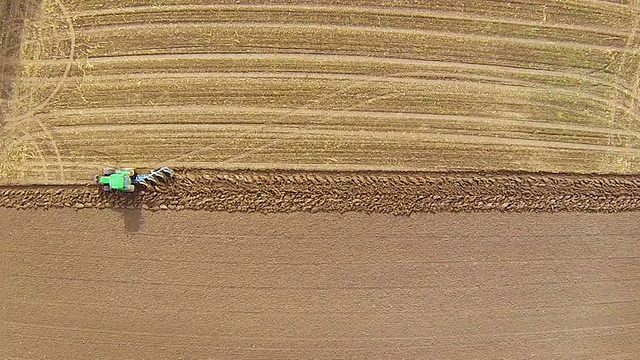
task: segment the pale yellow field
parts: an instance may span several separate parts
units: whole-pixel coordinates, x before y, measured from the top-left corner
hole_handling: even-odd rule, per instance
[[[437,1],[221,1],[183,0],[165,1],[45,0],[27,16],[18,57],[1,60],[18,66],[0,135],[0,182],[50,183],[84,181],[104,165],[147,167],[162,165],[192,168],[232,168],[438,170],[515,170],[568,172],[635,173],[640,170],[638,91],[640,76],[639,5],[600,1],[530,1],[526,3]]]

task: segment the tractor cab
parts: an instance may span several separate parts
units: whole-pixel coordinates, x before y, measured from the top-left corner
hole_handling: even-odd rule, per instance
[[[99,184],[102,185],[103,190],[106,191],[135,192],[135,186],[132,179],[134,178],[135,174],[135,169],[122,169],[104,168],[103,171],[103,175],[98,177],[94,180]]]

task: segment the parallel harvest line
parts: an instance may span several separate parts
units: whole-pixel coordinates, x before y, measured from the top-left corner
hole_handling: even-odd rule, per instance
[[[628,4],[628,0],[549,0],[545,1],[541,0],[527,0],[525,1],[519,1],[515,4],[522,4],[529,5],[542,4],[556,6],[561,6],[565,8],[570,8],[570,6],[581,8],[597,8],[608,11],[619,11],[640,10],[640,6],[636,4]],[[402,1],[393,1],[393,3],[412,3],[414,6],[393,6],[383,5],[378,8],[386,8],[419,9],[429,9],[429,2],[424,0],[420,1],[415,0],[411,1],[404,0]],[[317,3],[324,3],[324,0],[277,0],[270,3],[281,4],[284,6],[298,6],[298,4]],[[139,4],[140,1],[125,0],[113,3],[103,4],[103,1],[91,0],[95,8],[95,2],[99,3],[101,8],[112,9],[116,9],[123,8],[115,6],[122,3]],[[475,3],[486,3],[494,6],[493,8],[501,6],[501,2],[493,0],[480,0]],[[235,2],[240,6],[251,6],[246,4],[241,4],[240,0]],[[158,6],[163,6],[163,3],[168,1],[158,1]],[[356,3],[370,3],[362,0]],[[180,3],[186,1],[183,0],[179,1],[172,1]],[[491,9],[492,6],[485,6]],[[334,3],[339,3],[339,1],[334,1]],[[316,7],[321,5],[312,5]],[[92,11],[90,10],[81,10],[84,11]]]
[[[440,60],[426,60],[405,58],[353,55],[294,53],[164,53],[162,54],[133,54],[109,56],[90,57],[85,59],[74,60],[73,64],[80,65],[86,63],[134,62],[145,61],[212,59],[269,60],[289,59],[294,60],[305,60],[321,62],[326,60],[347,62],[378,63],[421,66],[437,67],[450,67],[481,71],[487,70],[509,74],[517,74],[566,78],[605,86],[619,90],[629,97],[636,96],[635,92],[622,86],[613,81],[607,81],[591,76],[584,75],[579,72],[568,72],[539,69],[534,69],[511,66],[455,62]],[[58,60],[25,60],[24,64],[39,64],[48,65],[67,64],[66,58]],[[134,66],[130,71],[136,71]],[[517,79],[512,77],[508,79]]]
[[[401,113],[391,113],[348,111],[335,111],[301,110],[300,114],[320,116],[329,112],[331,116],[363,116],[384,119],[394,118],[399,119],[409,119],[422,118],[426,120],[436,118],[441,119],[460,120],[500,125],[521,126],[528,126],[533,128],[591,132],[595,133],[637,137],[637,133],[584,126],[576,126],[565,124],[541,123],[500,119],[457,116],[437,116]],[[127,128],[131,130],[144,128],[149,129],[154,129],[160,134],[167,130],[187,132],[196,130],[185,129],[185,124],[152,123],[154,124],[139,124],[99,125],[70,125],[56,128],[56,133],[69,134],[75,134],[79,131],[85,132],[96,131],[105,131],[112,132],[116,129]],[[249,124],[222,124],[202,123],[196,125],[199,131],[217,129],[238,130],[240,125],[244,131],[241,135],[251,135],[264,127],[265,123]],[[94,109],[90,111],[80,111],[92,115],[97,115],[101,113],[115,113],[106,109]],[[8,151],[28,139],[23,137],[11,142],[7,147]],[[297,125],[287,129],[288,134],[306,129]],[[185,107],[165,107],[164,112],[176,112]],[[276,111],[267,108],[267,111],[285,116],[288,110]],[[139,112],[146,111],[142,107],[126,108],[126,110]],[[422,137],[428,129],[423,126],[419,128]],[[251,110],[262,111],[262,108],[251,108]],[[277,124],[276,127],[282,128],[286,126]],[[270,130],[270,125],[261,130]],[[618,147],[606,147],[613,149],[623,149]],[[388,134],[385,130],[379,134]],[[603,146],[601,145],[586,145],[590,146]],[[635,151],[633,148],[628,151]]]
[[[205,5],[201,4],[185,5],[164,5],[144,6],[146,5],[100,10],[86,10],[73,13],[74,18],[116,15],[125,15],[143,13],[150,13],[210,10],[217,11],[221,10],[252,11],[258,10],[266,13],[283,11],[290,12],[294,11],[301,12],[324,12],[349,14],[354,13],[358,14],[387,15],[416,18],[428,18],[452,20],[466,20],[531,27],[582,31],[627,37],[628,33],[623,31],[616,31],[609,27],[588,26],[568,24],[557,24],[479,16],[417,8],[413,9],[407,8],[387,8],[368,6],[331,6],[279,5],[272,4],[266,5]]]
[[[118,129],[125,129],[131,133],[123,134],[122,137],[137,137],[141,131],[147,132],[151,138],[163,138],[165,133],[180,134],[188,134],[197,132],[193,138],[194,142],[207,139],[210,134],[216,133],[222,135],[237,136],[236,132],[240,132],[246,138],[271,138],[278,134],[300,131],[301,135],[308,134],[313,134],[317,131],[327,131],[332,132],[337,131],[336,135],[342,134],[349,135],[362,135],[366,137],[373,134],[388,135],[398,134],[407,139],[414,137],[422,138],[430,135],[435,131],[434,136],[458,135],[458,130],[451,134],[443,132],[451,129],[430,128],[425,126],[421,126],[414,129],[405,129],[411,131],[388,129],[373,130],[354,128],[347,130],[339,130],[350,127],[338,126],[331,127],[324,125],[311,125],[297,124],[293,125],[274,123],[267,127],[255,125],[264,125],[264,123],[258,123],[254,124],[242,122],[220,123],[208,123],[188,124],[160,122],[152,122],[148,123],[130,123],[118,124]],[[58,134],[79,136],[75,141],[73,136],[66,138],[66,142],[77,142],[88,141],[83,135],[94,133],[106,133],[116,131],[107,123],[97,124],[91,123],[78,125],[64,126],[55,129]],[[464,137],[490,138],[495,140],[495,136],[473,135],[460,135]],[[622,147],[606,146],[612,148],[622,149]],[[640,149],[628,149],[632,151],[640,151]],[[637,134],[630,135],[624,134],[628,136],[637,136]],[[148,133],[152,130],[158,133]],[[506,130],[503,132],[512,132]]]
[[[217,78],[240,78],[263,79],[279,79],[283,78],[302,79],[306,78],[313,79],[329,79],[329,76],[335,76],[336,80],[346,76],[369,76],[373,78],[381,77],[386,80],[370,80],[370,82],[397,82],[404,83],[415,82],[434,81],[445,83],[456,81],[481,85],[489,85],[521,87],[530,90],[534,89],[533,85],[550,89],[556,89],[565,90],[557,86],[533,84],[529,81],[513,78],[509,78],[476,74],[462,74],[433,70],[429,72],[423,71],[401,72],[395,73],[385,76],[372,75],[349,72],[327,71],[323,72],[313,71],[289,71],[285,70],[268,72],[264,71],[235,71],[213,72],[208,71],[194,72],[165,72],[161,70],[154,72],[133,72],[139,69],[131,69],[131,72],[115,74],[70,76],[69,80],[90,81],[99,80],[103,81],[140,79],[151,80],[164,80],[173,78],[184,79]],[[27,82],[35,82],[39,84],[46,84],[57,80],[57,78],[37,76],[23,76],[20,81]],[[275,76],[271,74],[281,74],[281,76]]]
[[[101,81],[141,79],[151,80],[175,79],[226,78],[276,79],[288,78],[295,79],[341,79],[374,82],[425,83],[439,83],[453,81],[448,79],[431,79],[420,77],[420,71],[410,72],[394,73],[384,76],[361,74],[345,72],[289,71],[284,70],[280,71],[227,71],[175,72],[146,72],[140,73],[136,72],[116,74],[92,75],[83,75],[77,78],[85,81]],[[519,88],[525,87],[531,83],[523,80],[481,75],[466,75],[443,73],[453,77],[468,78],[493,81],[493,83],[454,79],[457,83],[491,85]],[[31,76],[23,76],[20,80],[37,81],[41,83],[46,83],[57,79],[49,77]],[[511,82],[514,84],[501,84],[497,82]]]
[[[512,120],[501,118],[455,115],[445,115],[420,113],[348,110],[313,109],[296,109],[296,115],[315,117],[350,117],[409,120],[413,119],[434,120],[442,120],[515,126],[526,126],[534,128],[596,133],[639,137],[640,133],[622,129],[617,129],[557,122],[548,123],[525,120]],[[290,115],[292,109],[287,108],[240,106],[190,105],[149,106],[137,105],[131,106],[61,110],[39,115],[45,117],[59,118],[67,116],[84,116],[93,117],[104,114],[123,115],[139,114],[143,113],[152,114],[166,114],[189,113],[194,115],[236,113],[259,115],[263,114]],[[204,123],[188,123],[190,124],[180,123],[175,125],[199,125]],[[66,126],[73,127],[78,125],[58,125],[58,129]],[[263,125],[262,122],[255,125]]]
[[[309,129],[302,127],[270,126],[267,134],[296,134],[302,136],[316,135],[334,138],[339,137],[360,138],[384,140],[394,139],[399,140],[419,140],[425,142],[431,142],[499,145],[538,148],[549,148],[579,150],[587,150],[613,152],[634,155],[640,155],[640,149],[623,148],[611,146],[532,140],[505,138],[499,138],[490,136],[428,133],[412,133],[364,130],[339,130]],[[152,131],[156,134],[160,134],[164,131],[185,131],[184,126],[179,124],[121,124],[117,129],[122,132],[123,137],[137,138],[138,134],[131,133],[137,130],[148,132]],[[204,124],[197,127],[201,130],[214,131],[224,129],[231,131],[241,131],[245,135],[252,135],[256,128],[252,126],[213,124]],[[69,129],[61,129],[59,133],[72,134],[77,131],[90,132],[101,132],[110,133],[114,132],[114,127],[110,124],[104,125],[89,125],[75,126]]]
[[[192,79],[215,78],[288,79],[318,79],[341,80],[350,80],[364,82],[419,84],[435,85],[449,83],[462,84],[474,86],[492,87],[516,90],[521,90],[523,86],[495,83],[481,83],[474,81],[456,79],[452,80],[440,80],[402,77],[344,74],[330,74],[306,72],[287,72],[283,73],[273,72],[204,72],[202,73],[167,73],[145,74],[99,75],[82,77],[82,81],[95,80],[109,83],[113,80],[146,79]],[[526,88],[529,92],[552,91],[561,94],[573,96],[605,104],[624,112],[633,114],[636,118],[640,118],[638,111],[627,107],[620,103],[593,94],[543,85],[537,85],[537,88]],[[15,125],[21,124],[18,120]]]
[[[621,8],[628,9],[636,10],[640,10],[640,6],[632,4],[624,4],[619,1],[621,0],[556,0],[556,2],[562,2],[573,3],[579,6],[583,3],[591,3],[595,4]]]
[[[131,30],[157,29],[222,28],[251,28],[262,29],[266,28],[285,29],[337,30],[364,33],[384,33],[414,35],[428,35],[458,39],[465,39],[489,42],[501,42],[515,44],[535,45],[543,48],[555,45],[560,45],[566,48],[582,50],[599,50],[605,52],[614,50],[621,53],[632,53],[636,51],[622,46],[607,46],[561,41],[544,40],[482,35],[433,30],[426,30],[368,26],[325,25],[308,23],[290,24],[273,23],[268,21],[260,22],[217,22],[207,23],[183,21],[178,23],[168,21],[142,24],[110,25],[98,26],[83,30],[83,34],[93,34],[103,32],[111,32]]]

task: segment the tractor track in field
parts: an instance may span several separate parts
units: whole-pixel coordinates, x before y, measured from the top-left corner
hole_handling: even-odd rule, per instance
[[[346,212],[350,211],[406,215],[416,212],[475,212],[490,211],[513,212],[597,212],[610,213],[632,211],[640,211],[640,177],[636,176],[498,172],[494,173],[468,172],[425,173],[415,172],[350,172],[263,170],[191,170],[177,170],[173,183],[143,193],[129,194],[102,193],[96,186],[77,184],[0,186],[0,207],[13,208],[119,208],[161,210],[193,210],[258,212],[269,213],[302,211],[315,212]]]
[[[0,129],[5,125],[5,117],[8,110],[8,102],[11,96],[15,80],[20,71],[20,62],[15,60],[20,52],[20,44],[24,29],[24,18],[31,16],[33,11],[39,6],[40,1],[36,0],[22,0],[20,1],[11,1],[3,2],[0,6],[0,16],[3,20],[0,23]]]

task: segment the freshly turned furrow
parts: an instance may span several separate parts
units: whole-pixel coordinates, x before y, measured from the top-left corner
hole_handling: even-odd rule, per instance
[[[517,212],[605,212],[640,211],[640,178],[636,176],[605,176],[558,174],[452,172],[444,173],[392,172],[239,171],[179,170],[171,184],[140,194],[123,194],[103,193],[94,186],[71,185],[67,186],[28,186],[0,187],[0,207],[17,208],[48,208],[59,207],[90,208],[138,208],[154,210],[194,210],[260,212],[267,213],[300,211],[389,213],[399,215],[406,215],[416,212],[465,212],[488,211]]]

